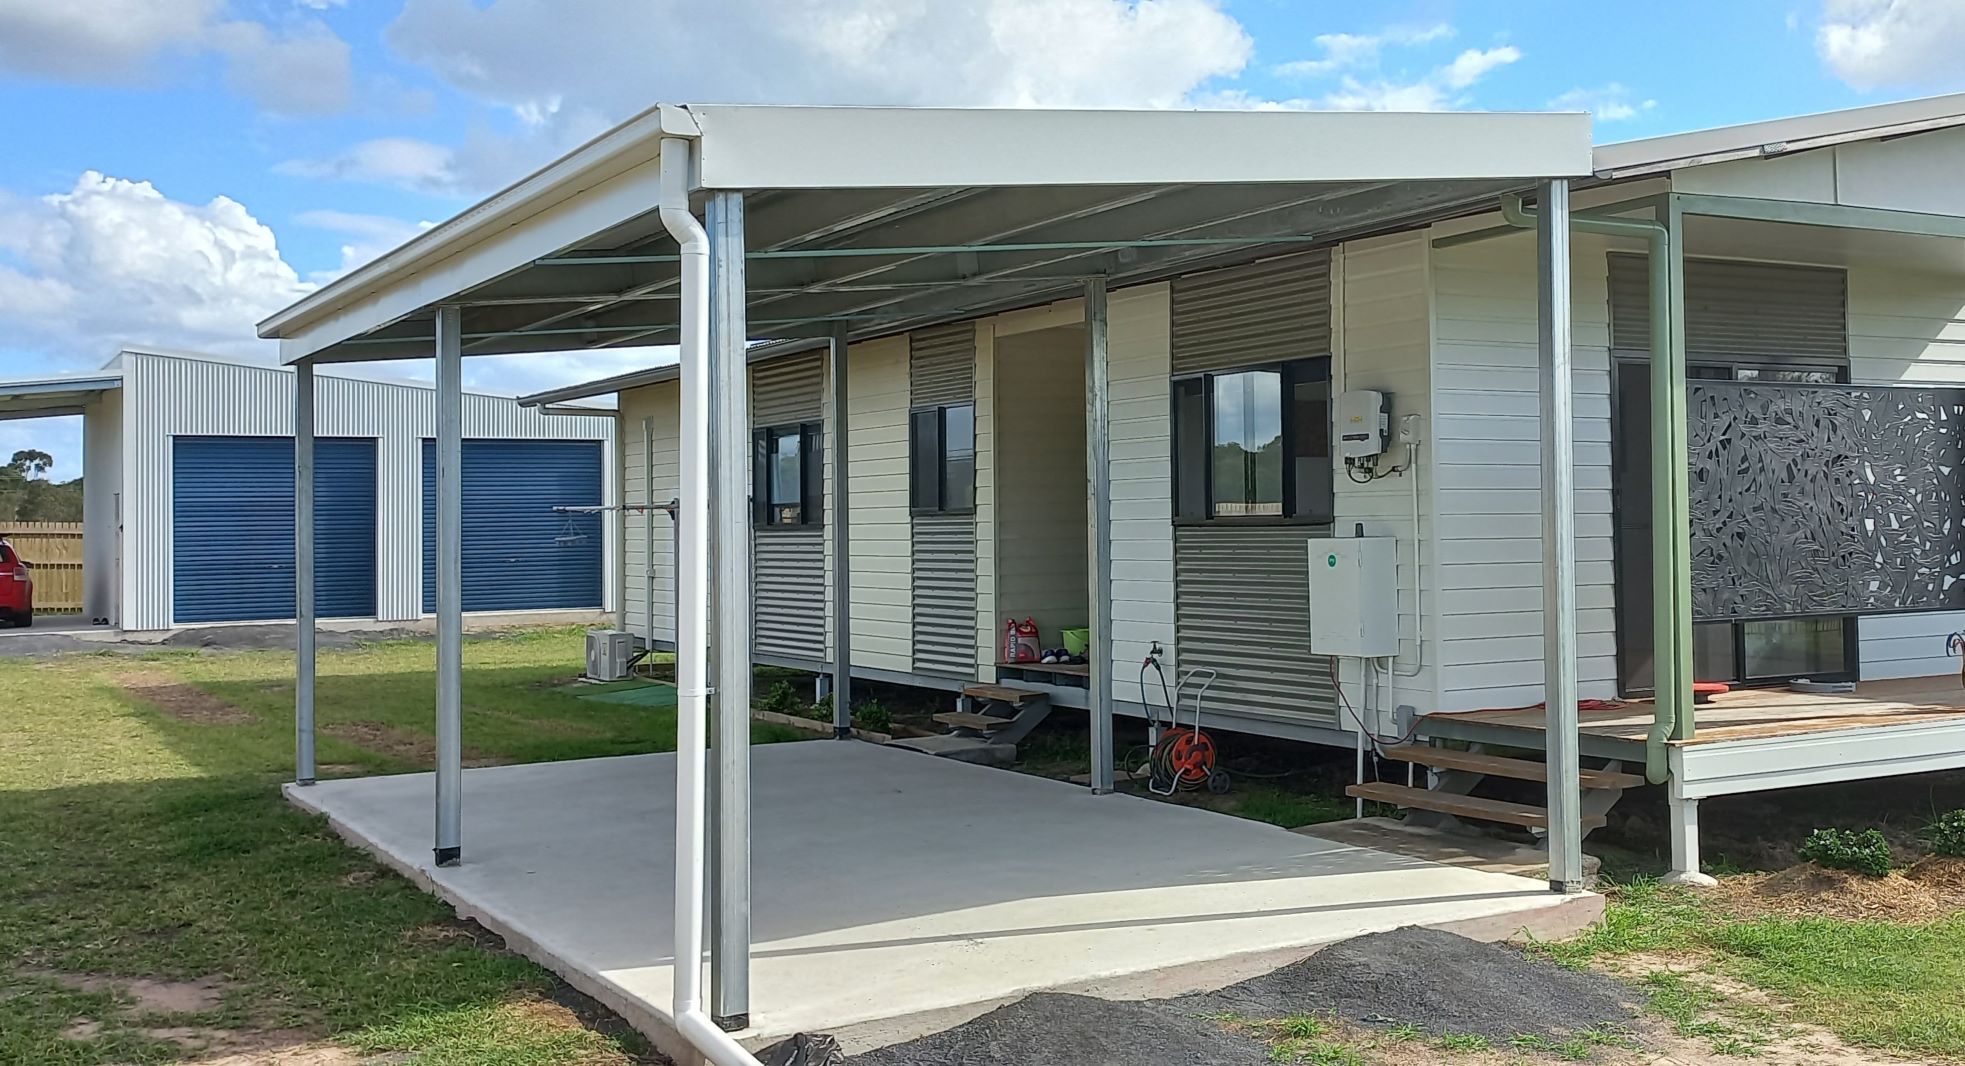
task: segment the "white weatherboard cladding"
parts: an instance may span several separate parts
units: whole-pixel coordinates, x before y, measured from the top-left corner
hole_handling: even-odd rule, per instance
[[[974,335],[975,516],[973,526],[975,541],[972,560],[974,578],[976,647],[974,679],[994,683],[999,652],[997,589],[1000,571],[997,564],[997,483],[999,466],[995,377],[995,331],[990,321],[977,322]]]
[[[1392,731],[1391,710],[1403,703],[1423,712],[1438,707],[1439,617],[1434,511],[1437,468],[1442,454],[1426,432],[1434,417],[1431,366],[1431,262],[1426,234],[1405,234],[1348,243],[1338,250],[1333,270],[1335,299],[1333,390],[1372,389],[1390,393],[1394,431],[1406,415],[1418,416],[1424,442],[1416,470],[1361,485],[1350,480],[1340,467],[1334,478],[1335,532],[1348,537],[1361,525],[1366,535],[1396,538],[1399,654],[1388,677],[1382,671],[1371,704],[1379,713],[1371,728],[1383,734]],[[1365,705],[1362,663],[1354,659],[1339,659],[1339,674],[1349,706],[1361,716]],[[1384,468],[1404,462],[1404,450],[1395,444],[1382,460]],[[1413,494],[1417,482],[1420,541],[1413,539]],[[1418,645],[1421,610],[1427,612],[1423,656]],[[1414,602],[1414,565],[1419,567],[1419,601]],[[1339,726],[1350,730],[1357,725],[1347,717]]]
[[[1855,262],[1849,268],[1849,354],[1852,381],[1859,384],[1916,384],[1965,385],[1965,274],[1906,269],[1889,263]],[[1859,622],[1861,676],[1866,679],[1931,676],[1956,672],[1960,661],[1945,654],[1945,638],[1951,633],[1965,628],[1965,612],[1930,612],[1862,618]]]
[[[852,615],[850,631],[852,662],[855,667],[910,672],[913,667],[911,592],[911,527],[908,503],[907,411],[909,407],[909,353],[907,337],[901,336],[852,345],[848,361],[849,470],[846,475],[850,532]]]
[[[171,438],[181,435],[290,436],[293,430],[293,378],[290,370],[230,362],[130,352],[122,356],[125,378],[123,627],[132,630],[162,630],[172,626]],[[434,434],[434,394],[431,388],[316,374],[317,436],[378,439],[378,621],[406,621],[421,618],[421,440]],[[465,437],[512,439],[588,439],[612,442],[613,416],[548,416],[502,397],[466,393],[463,400]],[[604,554],[610,568],[618,557],[616,537],[610,532]],[[603,499],[612,499],[614,485],[603,485]]]
[[[621,576],[624,628],[642,638],[671,647],[674,641],[674,524],[666,512],[643,513],[623,512],[620,525],[623,546]],[[652,431],[652,500],[658,506],[675,499],[679,488],[679,384],[671,381],[625,390],[619,394],[622,501],[628,505],[648,503],[650,495],[644,447],[644,424]],[[653,564],[654,620],[652,634],[649,626],[647,566]],[[644,544],[652,530],[653,558],[644,555]]]
[[[1167,283],[1115,290],[1108,297],[1109,455],[1112,553],[1112,619],[1113,697],[1118,703],[1141,703],[1139,665],[1156,641],[1166,653],[1163,664],[1170,686],[1175,679],[1178,650],[1175,646],[1171,461],[1171,420],[1169,378],[1171,363],[1171,294]]]
[[[1524,233],[1432,252],[1434,410],[1429,449],[1434,456],[1437,527],[1440,711],[1536,704],[1543,693],[1540,419],[1535,252],[1532,235]],[[1616,674],[1610,462],[1607,247],[1601,239],[1577,233],[1572,241],[1579,696],[1586,699],[1615,697]]]
[[[827,539],[823,526],[793,528],[763,528],[753,532],[754,596],[754,655],[779,662],[821,663],[827,661]],[[751,366],[749,377],[753,429],[786,428],[823,421],[827,386],[825,357],[819,353],[807,353]]]

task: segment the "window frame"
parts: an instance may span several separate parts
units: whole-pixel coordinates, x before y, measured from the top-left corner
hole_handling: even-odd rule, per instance
[[[1335,521],[1335,469],[1332,465],[1332,491],[1328,517],[1302,514],[1294,469],[1295,457],[1290,444],[1296,439],[1297,419],[1293,394],[1300,382],[1325,382],[1326,454],[1322,457],[1327,464],[1335,464],[1333,419],[1335,396],[1332,392],[1332,357],[1326,354],[1292,359],[1182,373],[1170,375],[1170,473],[1173,524],[1179,526],[1289,526],[1330,527]],[[1282,515],[1215,515],[1214,477],[1215,379],[1251,372],[1274,372],[1280,374],[1280,432],[1284,448],[1282,459]],[[1203,420],[1204,453],[1199,464],[1201,514],[1183,513],[1182,453],[1184,443],[1180,435],[1182,385],[1201,382],[1200,402]],[[1315,368],[1321,373],[1304,377],[1303,370]]]
[[[975,515],[976,428],[974,400],[963,402],[913,407],[908,411],[908,474],[909,512],[911,516]],[[950,458],[947,432],[948,414],[951,409],[966,409],[969,413],[970,441],[968,505],[959,507],[948,507]],[[923,502],[922,477],[918,464],[922,462],[924,448],[933,452],[934,460],[934,500]],[[932,415],[932,445],[922,439],[924,416]]]
[[[819,528],[824,525],[824,486],[823,425],[816,421],[760,427],[753,431],[752,460],[752,516],[754,528],[761,531]],[[772,503],[771,489],[778,443],[786,439],[798,439],[799,487],[798,521],[782,521],[779,505]]]

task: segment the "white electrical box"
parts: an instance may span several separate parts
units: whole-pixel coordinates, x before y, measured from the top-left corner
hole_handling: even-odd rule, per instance
[[[1313,538],[1308,541],[1310,652],[1320,655],[1366,658],[1393,657],[1399,653],[1397,539],[1389,537],[1357,537],[1349,538]]]
[[[623,680],[629,677],[630,663],[633,653],[633,635],[627,632],[618,630],[589,630],[586,635],[587,668],[585,676],[593,681],[609,682]]]
[[[1389,396],[1378,390],[1352,390],[1342,393],[1337,399],[1335,417],[1340,457],[1347,462],[1378,456],[1386,450],[1389,427]]]

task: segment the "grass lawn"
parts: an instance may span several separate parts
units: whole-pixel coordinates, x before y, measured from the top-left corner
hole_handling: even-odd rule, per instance
[[[586,1015],[545,970],[487,945],[437,901],[372,863],[280,798],[278,786],[292,774],[292,655],[280,652],[81,655],[42,660],[0,659],[0,961],[0,1063],[43,1065],[173,1062],[212,1053],[330,1042],[310,1063],[335,1063],[337,1050],[404,1053],[391,1062],[521,1064],[634,1062],[648,1055],[638,1037]],[[530,761],[671,750],[675,711],[578,699],[563,685],[581,664],[581,631],[561,628],[466,642],[464,731],[468,759]],[[321,654],[318,698],[322,776],[426,769],[431,742],[434,650],[427,642],[393,642]],[[759,743],[803,736],[777,727],[759,726]]]

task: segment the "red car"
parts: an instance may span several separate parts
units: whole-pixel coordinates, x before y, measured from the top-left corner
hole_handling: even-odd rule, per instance
[[[33,586],[30,566],[6,539],[0,539],[0,622],[23,627],[31,625],[33,616]]]

